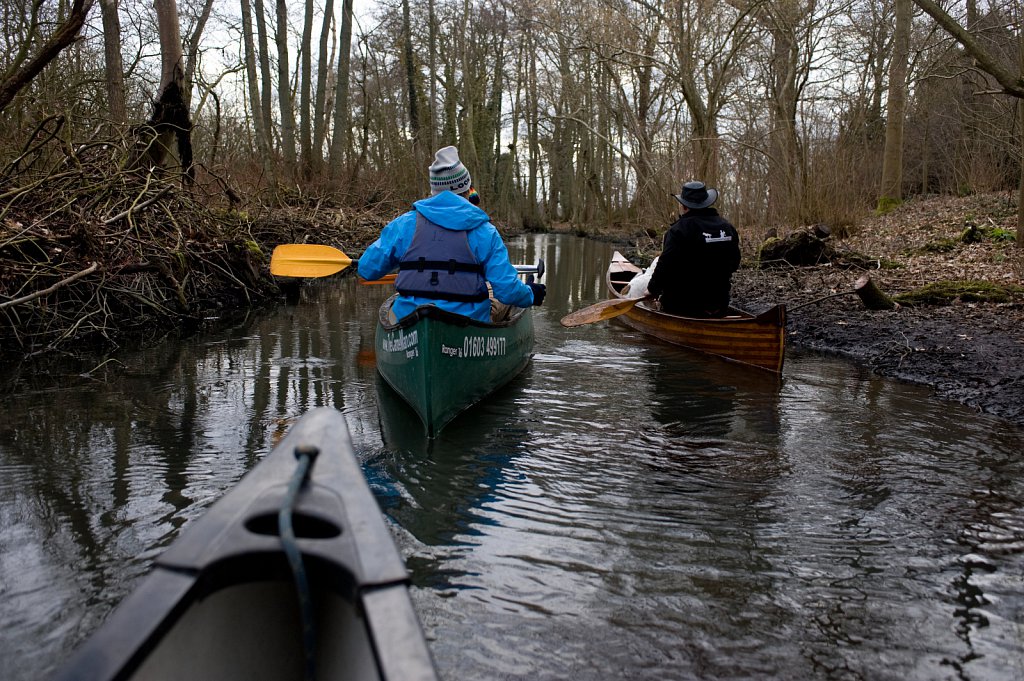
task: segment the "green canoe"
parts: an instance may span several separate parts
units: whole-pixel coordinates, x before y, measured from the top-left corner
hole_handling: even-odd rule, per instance
[[[391,296],[380,308],[375,341],[376,365],[381,375],[396,392],[411,405],[423,422],[427,436],[433,438],[457,415],[507,383],[524,369],[532,354],[534,334],[532,314],[529,309],[513,308],[510,319],[497,323],[485,323],[445,311],[433,305],[422,306],[396,323],[390,320],[390,309],[395,296]]]

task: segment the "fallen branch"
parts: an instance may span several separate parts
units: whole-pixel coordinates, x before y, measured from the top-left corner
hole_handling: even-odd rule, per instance
[[[893,301],[878,287],[873,282],[868,275],[863,275],[855,284],[853,289],[832,293],[792,307],[787,308],[788,313],[835,297],[857,294],[865,306],[871,310],[890,310],[898,308],[898,304]]]
[[[122,219],[147,207],[158,201],[172,189],[168,186],[162,189],[156,194],[147,200],[135,205],[124,211],[103,221],[103,224],[108,225]]]
[[[93,262],[89,267],[69,277],[58,282],[47,288],[19,298],[6,301],[0,304],[0,309],[3,309],[27,302],[49,294],[64,286],[92,273],[98,269],[99,265],[97,262]]]
[[[841,296],[857,293],[857,290],[852,289],[823,296],[801,304],[787,308],[787,312],[791,312],[810,305],[816,304],[825,300]]]

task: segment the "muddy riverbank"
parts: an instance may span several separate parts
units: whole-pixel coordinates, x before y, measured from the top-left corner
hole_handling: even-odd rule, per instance
[[[937,395],[1024,426],[1024,296],[1021,292],[1024,251],[1000,236],[1015,230],[1016,204],[1003,195],[965,198],[941,198],[913,201],[888,216],[868,220],[849,238],[838,240],[838,247],[875,257],[878,269],[842,268],[827,262],[819,266],[764,269],[744,268],[735,276],[733,296],[736,303],[756,311],[777,301],[789,304],[788,333],[789,346],[846,356],[881,375],[932,387]],[[938,297],[932,304],[903,305],[892,311],[868,311],[856,295],[824,296],[851,291],[857,279],[865,275],[892,296],[951,281],[990,285],[1007,295],[984,301],[972,295]],[[984,225],[987,237],[970,244],[960,239],[970,225]]]

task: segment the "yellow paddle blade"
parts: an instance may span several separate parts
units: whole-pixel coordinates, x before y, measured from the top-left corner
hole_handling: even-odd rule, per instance
[[[639,298],[619,299],[606,300],[573,312],[561,318],[560,323],[566,327],[574,327],[609,319],[625,314],[635,306],[638,302],[650,300],[651,295]]]
[[[343,252],[331,246],[311,244],[283,244],[276,247],[272,253],[270,269],[272,275],[287,277],[312,278],[328,276],[336,273],[348,267],[353,261]]]

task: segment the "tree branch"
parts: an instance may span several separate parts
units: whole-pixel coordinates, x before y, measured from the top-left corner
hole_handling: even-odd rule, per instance
[[[912,0],[916,5],[929,15],[967,51],[978,63],[978,67],[996,79],[1003,88],[1005,94],[1019,98],[1024,98],[1024,82],[1019,74],[1015,75],[1004,67],[975,40],[974,36],[962,26],[932,0]]]
[[[38,54],[22,68],[0,83],[0,112],[5,109],[21,89],[27,85],[65,48],[77,40],[79,32],[84,24],[88,14],[96,0],[75,0],[65,22],[58,27],[47,42],[43,44]]]
[[[19,298],[6,301],[0,304],[0,309],[3,309],[27,302],[49,294],[55,291],[61,287],[71,283],[95,271],[99,266],[97,262],[93,262],[89,267],[69,277],[58,282],[47,288]]]

